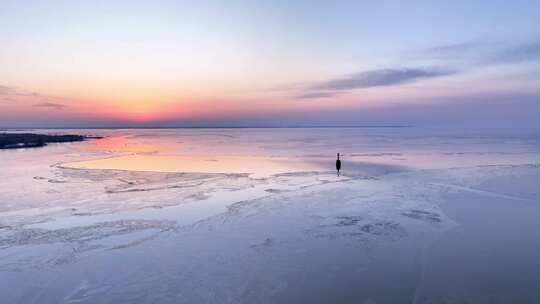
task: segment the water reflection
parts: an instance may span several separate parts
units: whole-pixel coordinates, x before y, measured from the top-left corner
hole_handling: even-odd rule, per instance
[[[334,170],[335,147],[339,147],[342,153],[343,173],[347,175],[386,173],[408,169],[434,169],[499,164],[516,164],[540,161],[540,155],[535,146],[526,141],[519,142],[519,145],[488,145],[483,138],[471,138],[472,143],[465,145],[453,144],[464,140],[459,137],[444,135],[419,138],[400,134],[390,134],[370,136],[369,130],[339,130],[339,132],[349,132],[348,136],[356,139],[348,142],[346,136],[336,137],[336,130],[251,130],[247,132],[240,130],[132,130],[110,131],[106,138],[89,142],[83,146],[83,150],[105,152],[113,157],[102,159],[65,164],[66,167],[85,169],[105,169],[168,172],[227,173],[248,173],[255,177],[262,177],[289,172],[319,171],[330,172]],[[377,168],[374,173],[370,168]]]
[[[80,169],[106,169],[140,171],[171,172],[202,173],[245,173],[250,174],[254,177],[266,177],[277,174],[295,172],[318,171],[325,171],[329,169],[320,162],[305,162],[298,159],[279,157],[243,156],[228,156],[218,155],[196,156],[172,155],[138,155],[132,155],[69,163],[62,165],[66,167]]]
[[[81,149],[85,151],[98,151],[118,153],[158,153],[156,152],[171,150],[172,145],[168,144],[160,143],[139,139],[134,139],[129,135],[115,135],[117,136],[106,137],[102,139],[90,141],[88,145],[83,146]]]

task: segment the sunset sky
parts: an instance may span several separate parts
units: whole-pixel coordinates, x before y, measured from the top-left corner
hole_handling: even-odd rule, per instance
[[[540,115],[540,1],[192,1],[0,1],[0,127],[271,126],[369,125],[374,124],[508,126],[539,127]]]

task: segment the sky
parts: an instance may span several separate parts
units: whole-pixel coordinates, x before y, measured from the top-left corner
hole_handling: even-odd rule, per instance
[[[83,127],[294,126],[426,125],[466,126],[477,127],[540,128],[540,1],[299,1],[31,1],[0,0],[0,127]]]

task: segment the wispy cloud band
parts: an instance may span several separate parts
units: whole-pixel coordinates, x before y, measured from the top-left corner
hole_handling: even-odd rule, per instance
[[[401,68],[403,69],[386,69],[372,70],[358,73],[345,77],[328,81],[314,86],[311,90],[335,90],[339,91],[382,86],[388,86],[407,83],[422,79],[439,77],[453,74],[455,72],[435,69]]]
[[[33,104],[34,107],[38,107],[51,108],[58,110],[61,110],[67,107],[67,106],[62,104],[49,102],[41,102],[43,103],[39,103]]]
[[[339,78],[312,85],[303,90],[305,91],[295,97],[300,99],[323,98],[333,97],[346,92],[357,89],[365,89],[374,87],[389,86],[404,84],[426,79],[440,77],[454,74],[455,71],[446,70],[434,68],[391,68],[387,69],[380,69],[365,71]]]

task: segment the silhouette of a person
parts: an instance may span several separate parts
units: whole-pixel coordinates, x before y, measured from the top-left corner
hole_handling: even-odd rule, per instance
[[[337,174],[339,177],[340,173],[341,165],[340,155],[338,152],[337,156],[336,165]]]

